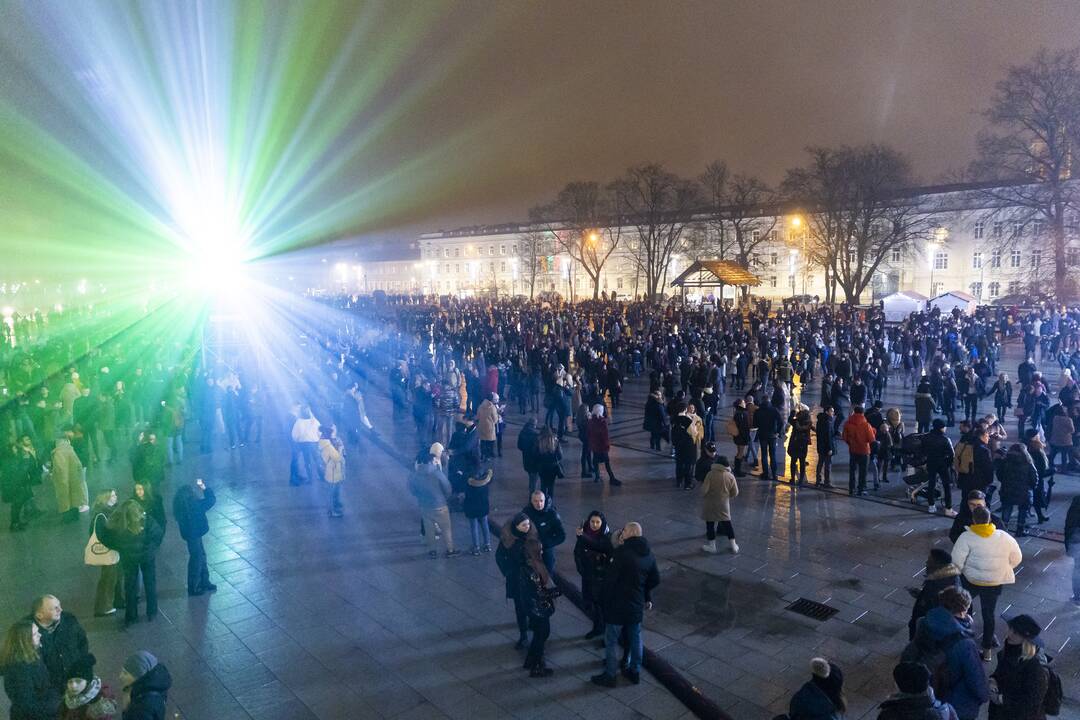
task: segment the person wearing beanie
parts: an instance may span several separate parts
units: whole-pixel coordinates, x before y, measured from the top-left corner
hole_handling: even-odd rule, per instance
[[[429,556],[432,560],[438,557],[438,541],[441,535],[445,542],[447,559],[461,555],[454,547],[451,521],[449,513],[448,500],[452,493],[450,483],[433,455],[426,451],[421,451],[417,456],[413,471],[409,478],[409,490],[417,500]]]
[[[705,477],[712,468],[716,458],[716,447],[714,442],[708,441],[702,444],[700,457],[696,460],[694,471],[694,481],[696,485],[701,485]]]
[[[990,684],[991,701],[989,720],[1045,720],[1047,714],[1045,710],[1046,696],[1049,688],[1050,672],[1047,666],[1050,661],[1043,651],[1043,642],[1040,636],[1042,628],[1030,615],[1022,614],[1007,620],[1008,630],[1003,650],[998,654],[997,667],[991,675]]]
[[[739,552],[731,519],[730,500],[738,496],[739,491],[736,479],[729,467],[727,456],[720,455],[704,478],[701,485],[702,499],[702,518],[705,522],[707,539],[701,550],[707,553],[714,554],[718,552],[716,544],[717,530],[727,537],[729,549],[734,555]]]
[[[867,421],[861,405],[854,405],[852,414],[844,424],[841,437],[848,446],[849,452],[849,495],[867,495],[866,483],[869,460],[872,445],[876,439],[876,432]]]
[[[789,720],[841,720],[847,710],[846,701],[843,691],[843,675],[839,667],[823,658],[815,657],[810,662],[811,679],[804,684],[795,694],[789,702]]]
[[[594,482],[600,482],[600,466],[602,463],[608,475],[609,483],[614,488],[622,485],[621,481],[617,480],[613,472],[610,461],[610,441],[608,420],[605,416],[605,410],[603,404],[595,404],[588,419],[586,429],[587,445],[591,454],[591,465]]]
[[[951,441],[945,434],[946,422],[940,418],[935,418],[932,425],[934,429],[923,437],[922,448],[926,458],[927,490],[930,513],[937,512],[936,495],[936,483],[939,478],[942,486],[945,514],[950,517],[955,517],[955,513],[951,508],[952,500],[951,481],[955,452]]]
[[[973,522],[958,539],[952,551],[953,562],[961,570],[963,587],[980,600],[983,625],[982,637],[983,659],[989,662],[992,649],[998,646],[994,633],[996,617],[996,606],[1003,586],[1015,583],[1014,569],[1019,565],[1023,557],[1020,547],[1014,538],[991,523],[989,509],[979,506],[972,512]]]
[[[909,593],[916,599],[908,625],[909,631],[909,640],[914,639],[917,622],[931,610],[939,605],[939,593],[949,587],[960,588],[960,570],[953,564],[951,554],[947,551],[940,548],[932,548],[926,562],[926,569],[922,589],[909,588]]]
[[[167,698],[172,682],[171,676],[165,665],[161,664],[153,654],[144,650],[132,654],[124,661],[120,674],[120,682],[123,689],[121,700],[122,716],[123,720],[165,720]]]
[[[924,664],[916,662],[901,662],[893,669],[893,678],[898,691],[879,705],[878,720],[958,720],[958,716],[951,705],[936,699],[930,683],[931,676]]]

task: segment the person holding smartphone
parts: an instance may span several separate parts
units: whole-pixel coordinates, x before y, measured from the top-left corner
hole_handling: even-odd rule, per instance
[[[187,545],[189,554],[187,577],[187,591],[189,596],[198,596],[208,592],[215,592],[218,587],[210,582],[205,551],[203,544],[203,537],[209,530],[206,514],[217,501],[213,490],[207,487],[203,479],[199,478],[192,484],[185,484],[179,487],[174,498],[174,514],[180,534]]]

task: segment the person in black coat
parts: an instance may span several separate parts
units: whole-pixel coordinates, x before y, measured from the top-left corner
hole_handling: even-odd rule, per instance
[[[478,556],[482,552],[491,552],[491,538],[488,517],[490,510],[489,494],[490,484],[493,474],[493,470],[489,468],[478,477],[468,478],[464,499],[463,510],[466,517],[469,521],[472,544],[472,556]]]
[[[946,514],[952,516],[952,492],[951,488],[953,468],[954,450],[951,440],[945,435],[946,422],[939,418],[934,418],[932,425],[932,431],[924,435],[922,441],[922,447],[926,460],[927,486],[927,495],[931,512],[936,512],[936,481],[940,479]]]
[[[0,653],[0,671],[4,678],[4,688],[10,702],[10,720],[55,720],[59,715],[63,694],[52,685],[49,673],[40,655],[41,634],[34,622],[27,617],[14,623],[7,632]]]
[[[643,651],[641,636],[641,626],[645,610],[652,608],[652,591],[659,585],[660,579],[656,561],[638,523],[630,521],[621,532],[621,543],[613,553],[612,564],[605,580],[604,595],[605,643],[605,671],[591,678],[592,682],[605,687],[613,687],[615,683],[616,647],[623,628],[627,629],[630,652],[630,664],[622,673],[634,684],[638,684]]]
[[[650,450],[662,451],[661,441],[668,436],[669,424],[668,413],[662,401],[662,396],[659,390],[651,393],[646,401],[644,414],[643,429],[650,433]]]
[[[754,413],[754,423],[758,431],[758,440],[761,451],[761,478],[774,480],[778,479],[777,456],[776,449],[777,437],[783,432],[783,419],[778,411],[772,406],[767,398],[762,398],[761,404]]]
[[[153,620],[157,613],[156,574],[156,554],[163,537],[163,529],[133,500],[128,500],[106,523],[100,515],[95,519],[94,528],[100,541],[108,547],[118,551],[125,581],[125,626],[138,620],[138,582],[141,573],[145,592],[147,619]]]
[[[537,444],[539,435],[536,429],[536,422],[535,418],[529,418],[525,423],[517,438],[517,448],[521,451],[523,468],[529,479],[529,487],[530,493],[535,490],[539,481],[537,454]]]
[[[88,680],[93,678],[94,657],[89,651],[87,635],[75,615],[62,610],[60,601],[54,595],[42,595],[34,600],[30,618],[36,626],[40,637],[40,648],[42,659],[48,671],[53,688],[61,693],[65,690],[68,679],[78,676]]]
[[[818,457],[815,470],[815,483],[823,487],[831,487],[831,467],[837,446],[834,419],[834,409],[830,406],[826,406],[818,414],[816,420],[816,448]]]
[[[932,548],[926,561],[926,571],[921,589],[909,588],[908,592],[916,599],[908,625],[909,633],[909,641],[914,638],[918,620],[925,616],[931,609],[939,605],[939,593],[947,587],[961,588],[960,571],[952,562],[951,554],[939,548]]]
[[[167,695],[172,683],[171,675],[165,666],[159,663],[156,657],[147,651],[139,651],[129,656],[124,662],[120,675],[120,680],[123,687],[122,705],[123,709],[122,720],[165,720],[166,716]]]
[[[705,477],[711,469],[715,458],[716,448],[714,442],[705,442],[702,446],[702,456],[696,461],[694,471],[694,478],[696,485],[700,486],[704,480]]]
[[[1038,483],[1038,473],[1025,446],[1016,442],[1010,448],[1000,466],[999,477],[1001,484],[1000,498],[1003,529],[1007,526],[1011,518],[1013,510],[1017,508],[1017,523],[1014,535],[1022,537],[1025,533],[1026,516],[1033,502],[1034,493]]]
[[[960,536],[973,522],[972,513],[976,507],[988,507],[986,494],[979,490],[970,490],[966,496],[966,500],[960,507],[958,514],[953,520],[949,533],[949,538],[954,544]],[[991,513],[991,522],[997,527],[1004,528],[1004,524],[999,516]]]
[[[554,573],[555,561],[555,548],[566,540],[566,535],[562,520],[558,513],[552,506],[550,501],[542,491],[536,491],[530,495],[530,503],[522,511],[530,520],[537,532],[542,546],[542,560],[550,575]]]
[[[585,635],[586,639],[591,639],[602,635],[604,631],[603,606],[603,588],[614,550],[611,539],[611,533],[603,513],[597,510],[590,513],[577,532],[574,554],[576,568],[581,578],[581,588],[588,614],[593,622],[593,628]]]
[[[217,588],[210,580],[207,565],[206,553],[203,544],[203,537],[210,531],[206,515],[216,502],[214,491],[206,486],[201,478],[195,481],[194,486],[187,484],[180,486],[175,494],[173,509],[179,532],[187,545],[189,556],[187,568],[187,593],[191,596],[201,595],[207,592],[214,592]]]

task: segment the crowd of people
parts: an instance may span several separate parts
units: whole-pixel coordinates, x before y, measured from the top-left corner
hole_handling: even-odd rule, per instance
[[[967,719],[987,701],[998,718],[1033,718],[1053,694],[1053,670],[1041,647],[1037,620],[1014,616],[986,692],[962,699],[941,679],[940,660],[976,646],[977,660],[993,660],[997,600],[1021,558],[1015,537],[1046,521],[1056,476],[1080,469],[1080,313],[1054,308],[1021,314],[982,308],[973,315],[918,313],[894,326],[876,308],[696,308],[607,301],[554,302],[337,298],[330,304],[345,320],[284,365],[296,401],[285,421],[290,451],[289,483],[324,485],[329,517],[342,518],[347,455],[379,431],[366,412],[365,393],[388,393],[394,425],[412,422],[417,440],[407,485],[419,508],[419,529],[432,559],[457,557],[452,515],[462,511],[468,521],[471,555],[494,554],[514,606],[525,668],[536,678],[552,674],[543,653],[560,589],[555,549],[568,538],[556,501],[570,437],[578,439],[580,477],[618,489],[610,427],[626,383],[648,383],[641,427],[658,457],[670,456],[675,486],[698,494],[705,553],[738,552],[731,507],[744,477],[832,488],[832,465],[841,446],[848,448],[848,494],[867,495],[890,483],[890,473],[908,487],[911,499],[954,518],[952,556],[931,555],[910,625],[912,641],[894,675],[900,693],[882,706],[882,717],[904,717],[908,705]],[[200,452],[229,451],[261,442],[265,402],[259,375],[237,364],[195,362],[191,356],[108,341],[77,347],[30,324],[0,352],[0,381],[8,398],[0,410],[0,489],[15,533],[41,521],[53,505],[64,523],[90,516],[86,563],[101,567],[94,614],[109,615],[123,607],[125,623],[137,622],[140,599],[151,621],[157,613],[155,557],[167,524],[163,500],[169,465],[185,462],[184,431],[196,425]],[[660,575],[640,523],[630,521],[613,533],[599,508],[577,526],[574,555],[592,639],[603,638],[606,659],[593,683],[613,687],[618,667],[631,683],[641,680],[641,626]],[[212,592],[202,541],[214,495],[202,480],[178,487],[171,507],[189,553],[188,594]],[[521,513],[493,524],[489,494],[495,471],[505,472],[503,436],[515,411],[522,423],[516,444],[529,493]],[[843,716],[843,670],[818,658],[810,681],[792,701],[791,719]],[[96,487],[92,503],[86,468],[111,466],[125,452],[132,466],[133,492],[125,501],[112,483]],[[6,662],[43,653],[33,630],[16,623],[4,652]],[[1072,503],[1063,528],[1069,554],[1080,555],[1080,503]],[[1001,361],[1001,343],[1010,338],[1025,348],[1014,385]],[[884,402],[899,386],[913,395],[915,422]],[[975,640],[969,610],[976,597],[981,605],[981,636]],[[1038,368],[1049,361],[1060,367],[1060,381],[1052,386]],[[1020,695],[1036,674],[1042,694]],[[812,403],[808,384],[820,379],[820,396]],[[1016,441],[1009,443],[1008,413],[1016,422]],[[1080,603],[1080,572],[1074,574],[1074,601]],[[955,424],[961,433],[955,445],[947,434]],[[82,671],[83,690],[97,679]],[[833,715],[812,714],[829,702]],[[994,413],[979,409],[991,397]]]

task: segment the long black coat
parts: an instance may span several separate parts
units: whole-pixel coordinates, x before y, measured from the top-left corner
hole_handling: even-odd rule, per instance
[[[651,395],[646,399],[643,427],[643,429],[651,433],[664,434],[667,432],[669,425],[668,414],[663,404]]]
[[[55,720],[58,716],[62,698],[62,693],[52,686],[47,668],[41,660],[33,663],[20,663],[4,668],[4,689],[11,703],[10,716],[11,720]]]
[[[1018,505],[1022,506],[1031,504],[1033,500],[1033,494],[1038,481],[1038,473],[1035,466],[1018,453],[1009,453],[1002,462],[1000,467],[999,478],[1001,482],[1000,499],[1003,504]]]
[[[636,624],[642,622],[646,602],[651,602],[651,592],[659,584],[660,578],[656,561],[646,540],[642,537],[633,537],[625,540],[621,546],[615,549],[611,568],[605,581],[604,596],[604,618],[607,623],[618,625]]]
[[[771,405],[760,407],[754,413],[754,424],[758,429],[758,440],[774,438],[783,432],[783,419],[779,411]]]
[[[581,578],[583,596],[587,602],[594,605],[602,603],[604,584],[609,571],[614,551],[610,531],[605,527],[601,533],[592,534],[587,531],[578,536],[574,550],[574,556],[576,568]]]
[[[216,497],[212,489],[206,488],[202,498],[198,498],[192,489],[188,486],[183,486],[177,490],[174,500],[174,514],[181,537],[186,540],[200,538],[207,534],[209,529],[206,513],[215,505]]]
[[[143,532],[139,534],[130,533],[125,529],[117,530],[109,527],[99,516],[95,521],[94,527],[100,541],[111,549],[117,550],[120,556],[121,565],[128,567],[138,564],[149,558],[155,556],[163,538],[163,529],[150,517],[146,518]]]

